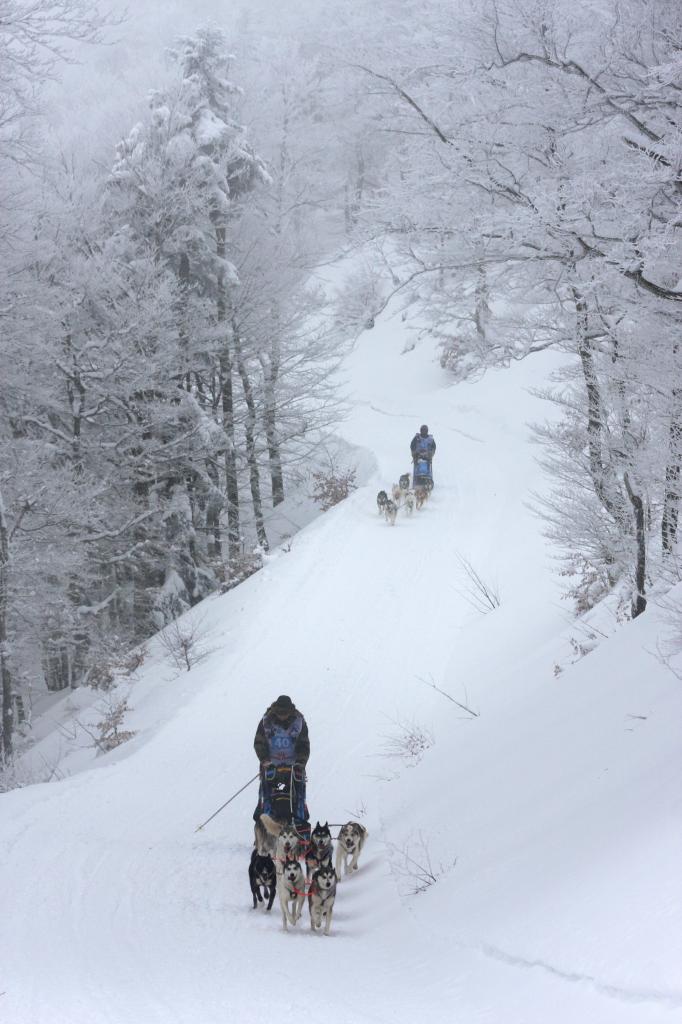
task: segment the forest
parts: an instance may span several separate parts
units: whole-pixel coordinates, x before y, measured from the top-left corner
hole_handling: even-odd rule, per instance
[[[3,763],[11,761],[33,691],[104,685],[133,648],[213,592],[231,588],[256,570],[281,535],[274,516],[293,494],[310,488],[313,472],[331,487],[342,471],[328,454],[345,407],[341,359],[389,303],[398,304],[416,339],[435,337],[445,387],[553,348],[565,354],[564,368],[542,392],[552,416],[532,427],[552,491],[536,500],[537,526],[555,544],[572,610],[580,614],[615,592],[621,618],[636,618],[680,579],[679,532],[682,446],[682,9],[676,0],[502,0],[337,2],[293,7],[269,19],[256,7],[229,16],[207,9],[204,23],[173,34],[173,5],[153,39],[158,51],[141,73],[134,16],[88,0],[0,0],[0,665]],[[353,257],[355,269],[333,297],[320,281],[319,270]]]

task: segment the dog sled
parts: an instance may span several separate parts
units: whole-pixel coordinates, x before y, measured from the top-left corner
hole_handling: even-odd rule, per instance
[[[414,463],[413,476],[413,488],[422,488],[426,490],[432,490],[434,486],[431,461],[424,458],[417,458]]]
[[[305,771],[302,765],[279,765],[271,764],[261,770],[259,801],[253,818],[257,820],[261,814],[266,814],[276,821],[282,823],[293,823],[302,840],[308,841],[310,837],[309,813],[306,801],[306,780]]]

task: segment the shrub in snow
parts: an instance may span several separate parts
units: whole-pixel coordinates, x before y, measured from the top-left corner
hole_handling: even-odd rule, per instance
[[[457,862],[456,857],[445,864],[441,863],[434,867],[428,843],[420,831],[416,838],[409,837],[404,846],[400,847],[390,842],[386,844],[390,858],[391,870],[397,881],[398,887],[403,896],[416,895],[424,892],[455,867]]]
[[[159,634],[159,640],[170,661],[179,672],[190,671],[193,666],[199,663],[212,653],[212,649],[206,646],[207,633],[204,619],[199,617],[185,617],[180,620],[175,620],[168,624]]]
[[[434,738],[431,733],[414,722],[407,722],[396,720],[396,731],[389,735],[385,736],[382,748],[384,756],[403,759],[410,766],[416,766],[421,760],[424,754],[434,743]]]
[[[100,752],[105,753],[115,748],[133,737],[136,732],[129,730],[123,730],[121,726],[125,715],[130,709],[125,698],[109,706],[103,719],[96,724],[100,734],[97,743]]]
[[[237,586],[263,567],[263,551],[259,548],[254,551],[249,553],[243,553],[233,558],[230,563],[229,568],[229,572],[221,585],[221,592],[225,593]]]
[[[145,661],[148,653],[146,646],[141,646],[128,653],[121,661],[121,670],[128,676],[132,676],[141,668]]]
[[[459,592],[476,610],[485,613],[495,610],[501,603],[498,584],[483,578],[468,559],[460,555],[458,560],[462,569],[464,584],[464,590]]]
[[[329,469],[312,472],[313,488],[310,495],[323,511],[327,511],[348,497],[351,492],[357,488],[355,480],[357,471],[353,468],[344,470],[338,469],[331,463]]]

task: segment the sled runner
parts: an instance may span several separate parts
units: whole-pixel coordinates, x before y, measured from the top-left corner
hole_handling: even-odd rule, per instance
[[[417,458],[414,463],[413,478],[413,487],[418,488],[420,487],[430,491],[434,485],[432,471],[432,465],[430,460],[423,458]]]

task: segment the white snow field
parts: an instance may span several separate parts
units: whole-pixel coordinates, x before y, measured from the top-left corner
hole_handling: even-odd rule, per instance
[[[347,441],[373,453],[377,472],[368,485],[308,527],[243,586],[200,607],[215,651],[192,671],[176,678],[155,645],[129,696],[134,739],[59,782],[25,788],[0,797],[0,1020],[5,1024],[291,1024],[313,1019],[332,1024],[399,1024],[421,1020],[475,1024],[665,1024],[682,1020],[682,862],[680,722],[682,683],[654,657],[664,618],[655,606],[576,661],[568,637],[580,639],[528,500],[545,486],[526,424],[547,411],[526,389],[542,384],[559,357],[544,354],[467,384],[448,387],[429,343],[403,353],[407,335],[399,318],[385,317],[361,338],[346,368],[354,412],[340,430]],[[270,914],[252,908],[247,876],[256,792],[252,785],[199,834],[194,828],[258,770],[251,743],[260,715],[281,692],[289,694],[307,717],[312,743],[307,797],[313,821],[361,819],[371,833],[356,875],[340,884],[330,937],[311,933],[307,916],[285,935],[277,902]],[[376,514],[375,493],[409,468],[409,440],[424,421],[437,439],[434,497],[421,512],[389,526]],[[485,615],[469,603],[460,555],[500,589],[501,606]],[[394,755],[408,733],[426,740],[421,761]],[[430,686],[431,682],[477,714],[476,718]]]

